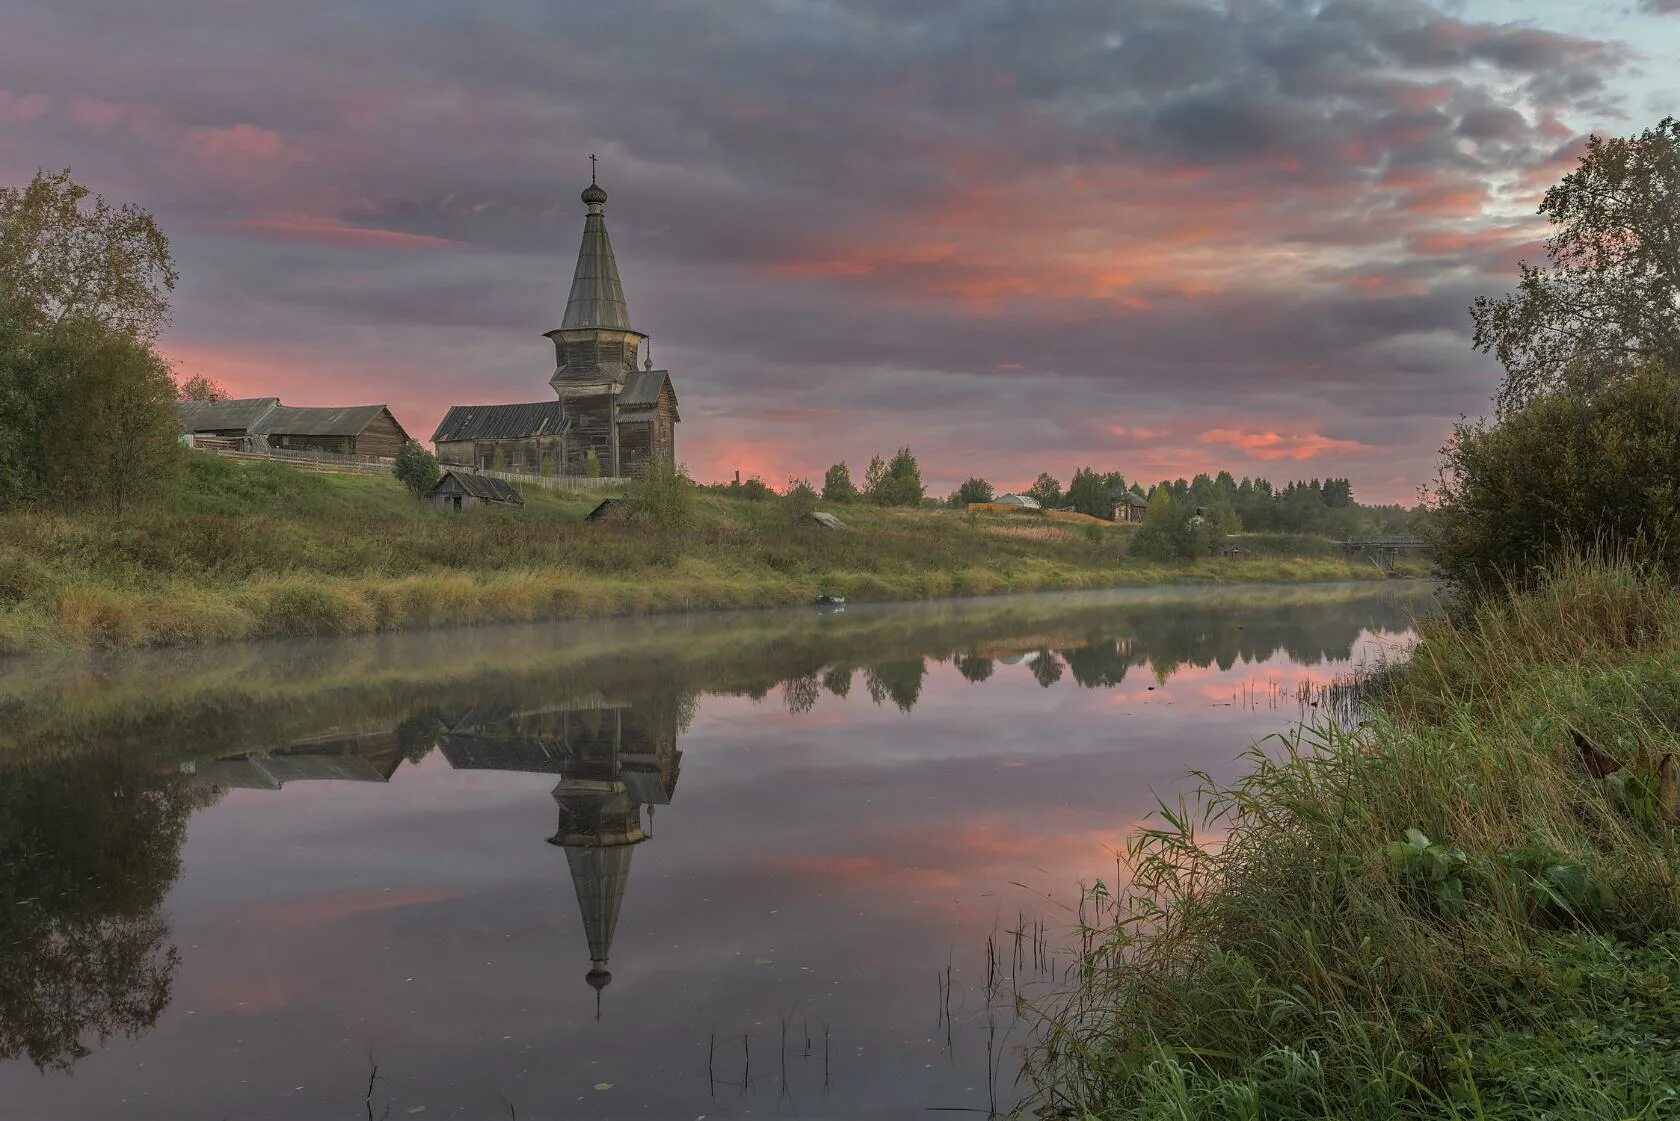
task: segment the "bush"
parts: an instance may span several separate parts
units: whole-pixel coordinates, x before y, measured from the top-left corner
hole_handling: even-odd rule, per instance
[[[677,530],[686,528],[691,524],[693,515],[693,485],[681,466],[658,460],[647,464],[631,485],[628,494],[633,517],[664,529]]]
[[[994,497],[994,489],[990,483],[981,478],[971,477],[964,482],[953,495],[951,504],[960,508],[972,503],[990,503]]]
[[[174,404],[174,383],[165,362],[148,343],[87,317],[60,319],[37,331],[28,330],[17,308],[0,299],[0,503],[38,503],[55,508],[102,507],[119,516],[139,502],[165,490],[180,470],[184,455],[178,441]]]
[[[782,502],[784,508],[792,518],[799,519],[815,510],[818,500],[818,493],[808,480],[796,478],[790,478],[784,491]]]
[[[1608,385],[1596,393],[1564,392],[1543,397],[1493,423],[1460,424],[1445,449],[1431,529],[1438,568],[1459,590],[1475,595],[1510,587],[1535,587],[1549,565],[1566,553],[1582,550],[1624,555],[1680,573],[1680,540],[1675,531],[1680,512],[1680,380],[1668,371],[1648,370],[1633,379]]]
[[[395,460],[394,475],[417,498],[426,495],[437,482],[441,473],[437,459],[417,441],[411,439],[405,442],[399,450]]]
[[[1161,561],[1185,560],[1213,554],[1224,535],[1214,520],[1199,514],[1186,503],[1176,501],[1164,486],[1157,487],[1152,496],[1144,522],[1133,537],[1130,549],[1132,555],[1148,560]]]

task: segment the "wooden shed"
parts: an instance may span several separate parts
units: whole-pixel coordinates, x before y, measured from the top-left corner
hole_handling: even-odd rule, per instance
[[[458,511],[474,506],[490,505],[499,506],[523,506],[523,498],[513,486],[502,479],[447,468],[428,494],[428,500],[436,507]]]
[[[1115,503],[1113,520],[1120,523],[1141,523],[1145,518],[1148,508],[1148,501],[1128,488],[1116,487],[1109,492]]]

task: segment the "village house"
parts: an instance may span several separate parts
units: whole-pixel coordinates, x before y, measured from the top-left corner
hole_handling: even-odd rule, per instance
[[[410,437],[384,404],[321,408],[284,406],[276,396],[211,402],[182,400],[175,405],[180,431],[199,446],[218,446],[241,450],[285,449],[392,458]]]
[[[632,477],[648,462],[674,463],[674,429],[680,420],[673,382],[667,370],[654,369],[647,336],[632,326],[603,213],[608,195],[593,179],[581,196],[587,210],[582,241],[561,325],[545,334],[555,348],[555,367],[549,383],[558,399],[547,402],[451,406],[432,436],[439,462],[448,466],[551,475]]]

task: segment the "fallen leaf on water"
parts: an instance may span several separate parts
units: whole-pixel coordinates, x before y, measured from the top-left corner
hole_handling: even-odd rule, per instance
[[[598,1091],[603,1091],[613,1089],[613,1084],[609,1082],[599,1082],[594,1085],[594,1089]]]

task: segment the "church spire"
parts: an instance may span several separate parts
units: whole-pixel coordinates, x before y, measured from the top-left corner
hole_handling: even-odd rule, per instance
[[[632,330],[618,269],[605,223],[603,207],[609,195],[595,181],[592,156],[592,182],[580,195],[586,206],[585,227],[567,303],[560,330],[588,329]]]
[[[613,980],[609,968],[610,950],[629,876],[634,846],[647,839],[640,822],[640,804],[633,799],[626,784],[618,778],[562,777],[552,793],[559,808],[559,827],[549,843],[565,850],[585,933],[591,966],[584,980],[597,993],[597,1013],[599,1017],[599,993]],[[609,773],[616,775],[619,767],[615,751],[609,764]]]

